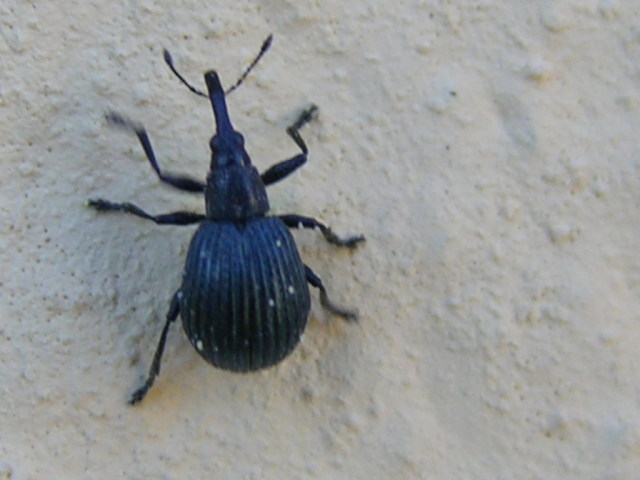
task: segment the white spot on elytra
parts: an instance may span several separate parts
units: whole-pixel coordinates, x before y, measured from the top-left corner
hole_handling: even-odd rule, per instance
[[[293,286],[291,285],[289,285],[288,288],[288,293],[292,295],[295,293],[295,290]]]
[[[202,351],[203,349],[203,342],[201,340],[197,340],[196,343],[196,347],[198,351]]]
[[[275,302],[274,299],[270,298],[268,301],[268,303],[269,307],[273,307],[275,306]]]
[[[276,241],[276,246],[279,248],[281,248],[282,244],[281,240],[279,239],[277,240]]]

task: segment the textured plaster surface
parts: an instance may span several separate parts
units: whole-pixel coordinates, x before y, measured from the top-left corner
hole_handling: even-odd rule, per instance
[[[286,1],[51,1],[3,0],[0,4],[0,314],[0,479],[628,479],[640,473],[640,261],[638,257],[640,185],[640,6],[636,0]],[[311,320],[300,347],[280,366],[257,374],[239,375],[216,370],[201,361],[177,325],[172,328],[159,381],[140,407],[126,406],[127,395],[139,384],[150,364],[171,294],[179,285],[182,263],[193,227],[162,227],[122,215],[98,215],[84,206],[90,196],[132,201],[154,212],[203,208],[200,199],[158,184],[135,138],[107,127],[102,114],[113,108],[145,124],[164,168],[205,177],[213,119],[208,102],[192,95],[171,76],[162,60],[162,47],[170,48],[181,72],[200,86],[204,70],[216,67],[227,86],[236,79],[269,32],[275,35],[272,50],[228,103],[235,126],[244,133],[255,164],[262,169],[297,152],[283,128],[311,101],[320,105],[320,118],[303,132],[311,152],[309,165],[269,191],[273,211],[316,215],[342,233],[365,233],[368,244],[354,252],[337,251],[314,232],[295,233],[304,258],[324,279],[334,300],[360,309],[360,325],[347,325],[321,311],[315,293]]]

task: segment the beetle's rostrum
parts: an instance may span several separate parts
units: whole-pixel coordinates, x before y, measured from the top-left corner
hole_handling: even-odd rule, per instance
[[[190,242],[180,287],[173,296],[156,351],[146,381],[132,395],[129,401],[133,405],[143,399],[158,376],[169,327],[180,315],[185,332],[193,346],[203,358],[216,367],[237,372],[253,371],[276,365],[296,347],[305,328],[310,310],[309,284],[318,289],[323,307],[346,320],[356,321],[356,314],[331,302],[320,278],[302,261],[289,228],[318,228],[327,241],[337,246],[353,248],[366,239],[361,235],[342,238],[316,219],[293,214],[270,216],[266,187],[286,177],[307,161],[308,149],[299,132],[301,128],[315,118],[319,109],[314,105],[304,111],[286,131],[303,152],[274,165],[261,174],[253,165],[245,149],[243,136],[233,128],[228,113],[224,91],[217,73],[209,70],[204,75],[208,96],[191,86],[175,68],[170,54],[165,50],[164,58],[171,70],[192,92],[209,98],[214,112],[217,133],[210,139],[211,157],[210,169],[205,183],[184,175],[165,173],[159,167],[145,128],[115,112],[107,113],[107,123],[136,134],[152,167],[162,182],[182,191],[205,194],[205,214],[181,211],[153,216],[132,203],[116,203],[101,199],[91,199],[88,204],[100,212],[114,211],[125,212],[164,225],[200,224]],[[269,35],[258,55],[227,93],[239,86],[272,43]]]

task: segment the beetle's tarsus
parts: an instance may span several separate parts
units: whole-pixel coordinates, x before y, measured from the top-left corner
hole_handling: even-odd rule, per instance
[[[105,211],[114,210],[110,207],[113,205],[112,202],[109,202],[103,199],[90,199],[86,204],[87,206],[95,209],[102,212]]]
[[[362,235],[356,235],[344,238],[337,236],[330,228],[320,224],[319,227],[323,235],[328,242],[332,244],[340,247],[355,248],[361,243],[365,241],[365,237]]]
[[[319,109],[317,105],[311,104],[309,107],[302,111],[294,123],[287,128],[287,132],[298,131],[304,127],[308,123],[318,118],[319,113]]]
[[[313,103],[309,108],[305,109],[298,117],[296,121],[285,130],[306,156],[308,153],[308,149],[299,132],[301,128],[318,116],[318,107]]]

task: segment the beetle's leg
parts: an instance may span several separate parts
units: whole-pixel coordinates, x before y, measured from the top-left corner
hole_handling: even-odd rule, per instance
[[[362,235],[356,235],[345,238],[340,238],[327,226],[313,218],[293,214],[289,215],[283,215],[277,216],[290,228],[305,228],[314,229],[318,228],[328,242],[334,245],[343,247],[354,248],[361,242],[365,241],[365,237]]]
[[[88,206],[92,207],[101,212],[110,211],[118,211],[128,213],[154,222],[160,225],[187,225],[203,221],[207,216],[197,213],[183,211],[179,211],[155,216],[149,214],[137,206],[130,203],[116,203],[101,199],[92,199],[88,201]]]
[[[149,372],[145,383],[132,394],[129,400],[129,404],[133,405],[140,402],[145,396],[154,383],[155,379],[160,372],[161,360],[163,353],[170,324],[175,321],[179,313],[180,308],[179,303],[180,291],[178,290],[173,296],[169,310],[166,316],[166,320]]]
[[[303,153],[274,165],[261,174],[261,179],[265,186],[275,183],[284,178],[303,165],[307,160],[307,154]]]
[[[307,160],[308,149],[299,132],[301,128],[312,120],[317,117],[318,107],[312,104],[308,109],[304,110],[293,124],[287,128],[287,132],[303,153],[274,165],[261,174],[261,179],[265,185],[270,185],[284,178],[303,165]]]
[[[189,192],[201,193],[204,192],[205,186],[202,182],[198,181],[187,176],[164,173],[160,170],[147,133],[143,126],[126,118],[115,112],[109,112],[106,116],[108,123],[119,128],[132,132],[137,136],[148,159],[152,167],[161,181],[178,189]]]
[[[305,264],[305,274],[307,282],[312,286],[318,288],[320,292],[320,299],[322,306],[332,313],[337,315],[350,322],[356,322],[358,318],[356,313],[334,304],[328,297],[326,290],[320,278]]]
[[[302,152],[306,154],[308,153],[308,149],[304,141],[300,135],[299,130],[303,127],[308,123],[317,117],[318,113],[318,108],[316,105],[312,104],[309,108],[305,109],[299,116],[295,122],[287,128],[287,132],[302,151]]]

